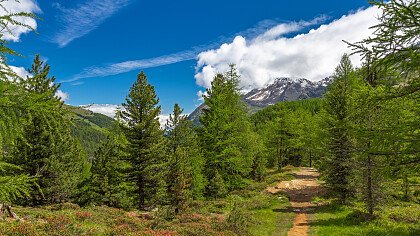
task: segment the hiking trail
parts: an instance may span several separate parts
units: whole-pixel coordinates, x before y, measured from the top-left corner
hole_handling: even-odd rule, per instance
[[[304,236],[308,235],[309,227],[310,223],[309,219],[309,215],[317,205],[311,202],[312,198],[320,195],[322,188],[317,178],[318,178],[319,174],[316,169],[312,168],[302,167],[297,171],[293,172],[295,179],[288,181],[281,181],[275,186],[267,188],[267,192],[274,194],[281,192],[285,193],[288,197],[290,201],[291,207],[290,211],[296,212],[296,215],[293,221],[293,226],[288,232],[288,236]]]

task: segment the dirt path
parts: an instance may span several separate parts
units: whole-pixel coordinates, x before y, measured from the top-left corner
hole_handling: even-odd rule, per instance
[[[280,192],[284,192],[289,198],[291,205],[291,210],[297,213],[297,214],[293,222],[293,227],[288,231],[288,236],[303,236],[308,235],[309,225],[309,219],[308,215],[315,206],[311,201],[312,198],[320,194],[321,190],[321,187],[317,179],[319,175],[315,168],[310,168],[302,167],[297,171],[293,173],[296,179],[289,181],[285,181],[279,182],[276,186],[267,188],[267,191],[274,194]]]

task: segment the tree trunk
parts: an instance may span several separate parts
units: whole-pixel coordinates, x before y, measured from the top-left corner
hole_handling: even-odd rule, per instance
[[[138,177],[137,183],[138,203],[138,207],[139,209],[143,209],[145,205],[145,200],[144,183],[143,178],[140,174]]]
[[[0,219],[3,219],[3,216],[6,212],[6,217],[10,217],[17,220],[20,220],[20,218],[12,211],[11,206],[5,203],[4,203],[0,205]]]

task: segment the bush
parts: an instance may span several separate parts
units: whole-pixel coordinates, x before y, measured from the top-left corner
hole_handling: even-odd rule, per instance
[[[231,230],[239,235],[248,235],[249,233],[247,229],[250,223],[251,217],[249,216],[249,212],[248,212],[242,207],[244,203],[240,197],[234,197],[232,205],[231,210],[228,216],[227,221],[228,226]]]

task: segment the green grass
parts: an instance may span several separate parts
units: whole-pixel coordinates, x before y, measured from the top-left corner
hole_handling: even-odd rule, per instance
[[[257,222],[250,227],[249,231],[251,235],[267,236],[278,235],[287,235],[288,230],[292,227],[292,223],[295,213],[288,211],[290,205],[286,197],[278,195],[282,198],[279,198],[275,196],[271,199],[269,207],[252,211],[253,215]]]
[[[351,235],[382,236],[397,236],[420,235],[420,205],[413,203],[400,203],[389,206],[382,207],[378,216],[372,220],[365,220],[364,214],[356,208],[351,208],[347,206],[339,206],[332,203],[331,204],[318,208],[312,219],[310,231],[311,231],[311,235],[338,235],[342,236]]]

